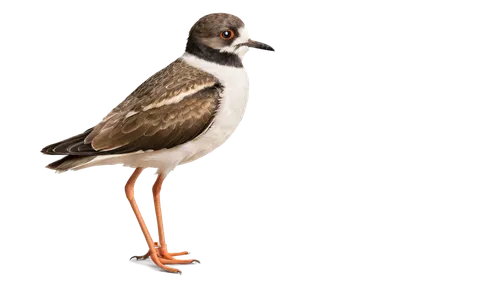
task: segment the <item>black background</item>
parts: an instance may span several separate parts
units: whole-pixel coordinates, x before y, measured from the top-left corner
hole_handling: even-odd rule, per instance
[[[264,40],[281,40],[280,57],[261,55],[249,58],[249,63],[257,65],[258,104],[257,112],[249,114],[249,129],[241,129],[241,145],[234,145],[231,153],[218,153],[216,161],[202,161],[200,169],[185,169],[185,177],[177,177],[177,184],[169,186],[169,239],[175,239],[178,247],[193,248],[193,255],[209,256],[210,264],[201,266],[199,273],[186,273],[186,280],[204,281],[233,278],[237,281],[276,272],[287,250],[287,236],[281,235],[293,230],[294,216],[284,211],[288,206],[286,202],[291,190],[284,187],[281,170],[290,166],[292,154],[281,134],[290,128],[286,118],[294,97],[286,88],[290,82],[284,81],[285,73],[292,74],[290,59],[286,57],[287,52],[286,39],[295,31],[283,29],[289,17],[285,11],[266,7],[239,7],[242,15],[249,16],[249,22],[257,25],[257,32],[264,32]],[[32,79],[22,89],[33,98],[28,102],[35,128],[30,129],[30,141],[26,145],[39,143],[39,136],[62,135],[64,128],[79,126],[80,120],[93,119],[98,111],[133,80],[142,79],[145,72],[151,71],[151,64],[159,64],[159,57],[174,55],[175,49],[183,46],[185,33],[184,25],[191,22],[192,16],[199,15],[200,6],[182,7],[146,7],[138,4],[120,12],[87,7],[70,9],[65,13],[44,14],[23,33],[25,56],[21,61],[31,73]],[[141,273],[126,261],[135,252],[135,226],[127,223],[129,214],[127,209],[120,208],[118,198],[120,182],[119,169],[98,169],[96,177],[40,177],[38,168],[39,154],[32,152],[23,179],[29,181],[31,191],[16,192],[21,217],[20,226],[23,240],[12,240],[31,257],[44,258],[33,262],[31,270],[35,277],[47,276],[54,281],[82,280],[125,281],[160,281],[160,273]]]

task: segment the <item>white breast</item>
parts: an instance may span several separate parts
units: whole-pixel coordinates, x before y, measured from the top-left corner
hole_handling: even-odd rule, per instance
[[[212,151],[226,141],[228,137],[232,134],[242,119],[246,106],[248,98],[248,75],[243,67],[239,68],[221,65],[203,60],[187,53],[181,56],[187,63],[195,67],[203,70],[213,75],[220,80],[224,88],[221,97],[221,103],[218,112],[210,129],[206,132],[194,140],[178,147],[185,148],[196,149],[195,153],[180,162],[182,164],[196,159]]]

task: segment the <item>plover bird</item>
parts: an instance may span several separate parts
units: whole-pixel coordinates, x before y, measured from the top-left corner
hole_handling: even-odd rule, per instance
[[[47,168],[61,172],[101,165],[122,164],[136,169],[125,186],[125,192],[147,242],[149,250],[145,255],[131,257],[138,259],[146,259],[150,257],[155,264],[168,272],[182,273],[177,269],[166,266],[170,264],[187,264],[199,261],[192,259],[181,260],[174,257],[188,252],[169,253],[167,249],[163,228],[160,200],[160,192],[163,181],[169,172],[179,165],[193,161],[209,153],[226,141],[242,119],[248,99],[248,76],[242,64],[242,58],[250,47],[266,50],[274,51],[271,46],[250,39],[244,24],[238,17],[228,14],[218,13],[205,16],[198,20],[190,30],[185,52],[181,57],[149,78],[116,107],[97,125],[78,135],[43,148],[42,153],[52,155],[68,155],[63,158],[48,165]],[[159,237],[159,243],[153,241],[151,237],[134,198],[134,184],[144,168],[156,168],[158,176],[153,186],[153,193]]]

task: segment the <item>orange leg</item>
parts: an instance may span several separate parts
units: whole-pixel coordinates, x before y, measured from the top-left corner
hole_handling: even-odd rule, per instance
[[[147,242],[150,252],[150,256],[154,263],[159,267],[169,272],[181,274],[180,270],[163,265],[156,253],[154,244],[140,212],[134,197],[134,186],[137,179],[141,173],[143,169],[141,168],[137,168],[132,175],[125,186],[125,190],[126,196],[129,201],[143,233]]]
[[[134,256],[130,259],[135,258],[139,260],[146,259],[149,257],[158,265],[158,263],[154,260],[156,260],[163,264],[188,264],[200,261],[193,259],[181,260],[173,258],[176,256],[188,254],[188,252],[168,253],[165,241],[160,200],[160,193],[162,184],[166,176],[160,174],[157,179],[153,187],[153,194],[158,227],[160,246],[158,243],[154,243],[152,248],[148,240],[149,251],[145,255],[141,256]],[[132,180],[132,197],[133,195],[133,186],[142,169],[137,169],[129,180],[128,186]],[[140,212],[138,218],[140,225],[142,221],[141,230],[143,225],[147,233],[147,229],[141,217],[139,221]],[[169,267],[163,265],[163,269],[167,268],[174,269]],[[174,268],[175,271],[180,273],[180,271]],[[147,234],[152,242],[148,232]]]

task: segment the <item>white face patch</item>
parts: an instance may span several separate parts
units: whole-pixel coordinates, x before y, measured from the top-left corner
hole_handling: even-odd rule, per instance
[[[245,55],[249,48],[249,47],[245,46],[241,46],[238,48],[237,46],[240,44],[247,43],[249,39],[249,36],[247,31],[245,27],[242,27],[238,29],[239,36],[232,42],[231,46],[225,47],[220,49],[221,52],[233,53],[238,55],[241,59]]]

